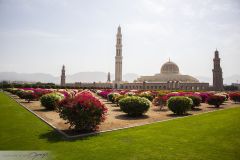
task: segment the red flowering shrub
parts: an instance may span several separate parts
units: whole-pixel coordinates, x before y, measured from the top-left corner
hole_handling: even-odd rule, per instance
[[[231,93],[229,94],[230,100],[234,101],[236,104],[236,102],[240,102],[240,93],[236,93],[238,92],[235,93]]]
[[[225,100],[225,97],[223,96],[216,95],[212,95],[208,97],[206,101],[209,105],[213,105],[218,108]]]
[[[166,105],[168,98],[165,94],[157,94],[159,95],[155,97],[153,101],[153,104],[157,106],[160,106],[160,111],[165,105],[166,107]]]
[[[203,93],[205,92],[199,94],[200,98],[201,96],[202,102],[203,103],[205,103],[207,99],[210,95],[209,93]]]
[[[79,93],[73,98],[68,98],[61,101],[58,107],[58,111],[60,115],[60,117],[68,121],[66,122],[70,124],[70,127],[80,131],[92,131],[96,130],[99,124],[105,120],[107,109],[104,105],[104,104],[99,101],[91,92],[87,91],[84,91]]]

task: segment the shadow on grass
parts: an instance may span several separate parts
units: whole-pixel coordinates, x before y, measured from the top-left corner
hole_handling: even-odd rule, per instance
[[[93,134],[86,135],[81,137],[82,136],[76,137],[72,137],[68,138],[63,135],[55,130],[51,130],[53,131],[49,131],[40,135],[39,136],[40,139],[45,139],[52,143],[55,143],[64,141],[69,142],[73,142],[79,140],[88,140],[92,137],[95,137],[99,135],[99,133],[94,133],[93,131]],[[77,136],[82,134],[84,133],[74,132],[76,133],[71,133],[72,136]]]
[[[56,131],[54,130],[48,130],[50,131],[40,134],[39,137],[41,139],[46,139],[50,142],[57,142],[66,140],[65,137]]]
[[[148,115],[134,116],[130,116],[126,114],[121,114],[123,115],[119,115],[115,116],[116,119],[127,120],[133,120],[146,119],[150,117]]]

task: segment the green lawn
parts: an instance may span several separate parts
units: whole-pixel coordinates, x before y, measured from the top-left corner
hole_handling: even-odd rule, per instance
[[[150,159],[155,160],[159,159],[166,160],[201,160],[217,160],[221,159],[240,160],[240,154],[239,150],[240,146],[240,107],[232,109],[223,110],[196,116],[188,117],[134,128],[111,132],[72,141],[64,141],[61,136],[56,133],[48,126],[8,97],[0,92],[0,150],[47,150],[51,151],[54,158],[59,160],[68,159],[91,160],[96,160],[100,159],[105,160],[127,160]]]

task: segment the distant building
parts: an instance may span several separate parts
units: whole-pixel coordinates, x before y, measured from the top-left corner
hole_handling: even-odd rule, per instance
[[[66,78],[65,71],[65,67],[63,64],[61,74],[61,80],[60,84],[61,86],[65,86],[66,84]]]
[[[213,73],[213,90],[217,91],[221,91],[224,90],[223,86],[223,82],[222,69],[220,65],[220,62],[219,53],[217,49],[215,52],[214,60],[213,58],[214,67],[212,71]]]
[[[240,83],[232,83],[232,86],[234,86],[238,88],[239,91],[240,89]]]

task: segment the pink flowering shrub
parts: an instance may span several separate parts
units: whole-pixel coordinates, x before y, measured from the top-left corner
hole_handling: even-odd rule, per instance
[[[70,128],[74,128],[75,130],[82,131],[93,131],[97,129],[99,124],[104,121],[106,117],[107,109],[104,104],[95,97],[91,92],[87,91],[84,91],[79,93],[73,98],[67,98],[61,101],[58,107],[58,111],[60,115],[60,117],[67,121],[70,125]]]
[[[107,99],[107,95],[113,91],[111,90],[104,90],[100,92],[97,94],[103,98]]]
[[[52,91],[45,89],[39,88],[37,88],[33,90],[36,95],[38,99],[42,96],[46,94],[53,92]]]

